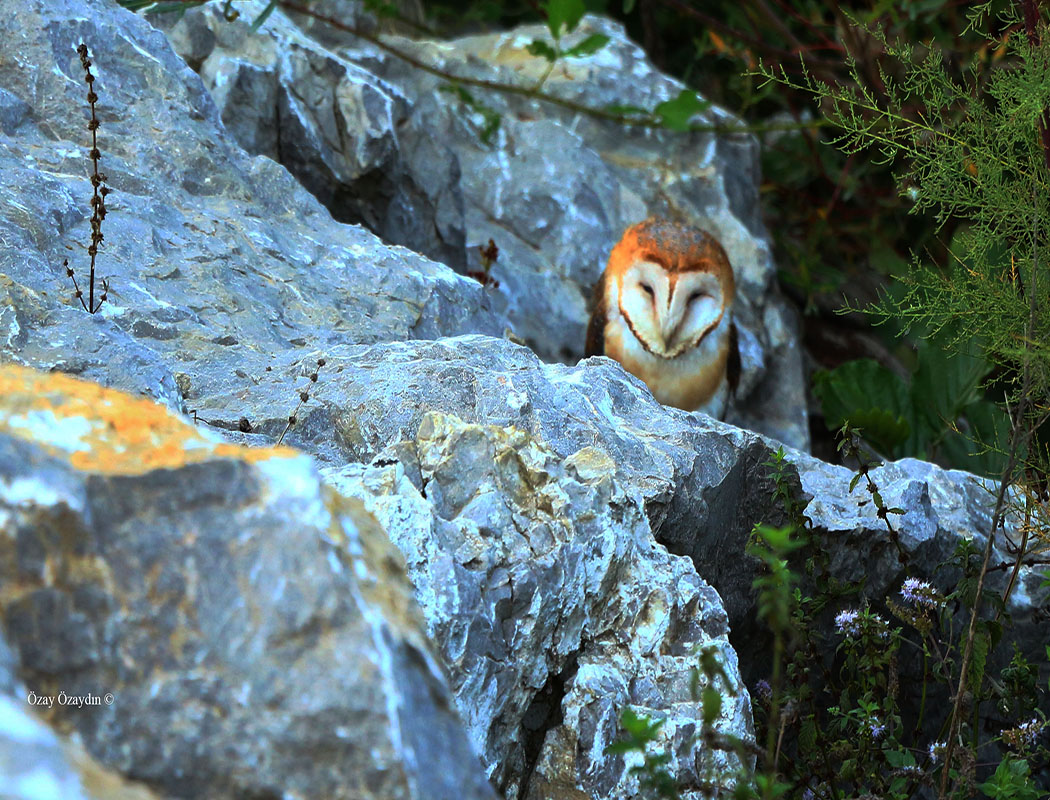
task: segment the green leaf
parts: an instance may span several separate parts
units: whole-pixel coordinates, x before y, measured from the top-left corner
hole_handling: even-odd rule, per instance
[[[800,753],[808,755],[813,755],[817,744],[817,728],[813,717],[807,717],[803,722],[800,728],[798,736],[798,742]]]
[[[663,719],[651,720],[648,716],[636,714],[630,707],[625,707],[621,714],[621,724],[626,731],[633,736],[644,741],[650,741],[655,738],[664,721]]]
[[[264,9],[252,23],[249,29],[253,32],[257,31],[266,20],[273,12],[277,5],[277,0],[271,0]]]
[[[889,410],[878,408],[855,409],[850,415],[849,420],[854,427],[861,430],[861,435],[882,453],[895,454],[908,439],[911,427],[906,418]]]
[[[583,0],[549,0],[545,7],[547,14],[547,21],[548,27],[555,39],[560,39],[563,34],[562,28],[564,27],[566,32],[574,31],[586,10]]]
[[[705,727],[710,727],[715,723],[721,714],[723,701],[720,693],[714,686],[706,686],[702,692],[702,722]]]
[[[992,778],[979,787],[984,795],[999,800],[1038,800],[1045,797],[1046,793],[1030,780],[1030,768],[1027,761],[1008,755],[1004,756]]]
[[[712,105],[710,101],[701,100],[695,91],[684,89],[674,99],[663,102],[657,105],[653,112],[665,127],[677,131],[687,131],[693,116],[707,109]]]
[[[906,414],[910,407],[907,387],[900,377],[871,359],[860,359],[843,364],[832,371],[818,371],[813,378],[813,393],[821,402],[826,424],[832,431],[848,421],[853,428],[861,428],[863,437],[886,455],[895,455],[898,448],[906,442],[911,431],[911,426]]]
[[[919,345],[917,366],[912,378],[909,395],[913,409],[913,441],[909,443],[911,451],[925,449],[950,429],[966,407],[980,400],[979,383],[989,373],[989,366],[980,353],[978,346],[971,341],[963,351],[951,356],[938,344],[926,338]]]
[[[557,57],[557,53],[555,49],[545,42],[541,40],[533,40],[525,49],[532,55],[544,58],[549,62],[554,62]]]
[[[603,34],[594,33],[587,36],[580,42],[563,53],[567,57],[583,57],[591,55],[599,50],[609,42],[609,37]]]
[[[971,668],[968,677],[968,689],[976,695],[984,678],[991,639],[989,632],[984,626],[976,629],[973,643]]]
[[[626,15],[631,13],[635,6],[636,0],[623,0],[623,7],[622,5],[623,14]]]
[[[910,751],[904,750],[892,751],[894,750],[887,750],[882,752],[888,764],[895,769],[900,769],[906,767],[912,767],[916,765],[914,757]]]

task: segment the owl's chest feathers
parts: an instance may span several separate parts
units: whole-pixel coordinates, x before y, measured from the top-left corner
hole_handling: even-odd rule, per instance
[[[656,356],[646,350],[631,331],[626,321],[614,306],[605,327],[605,354],[620,362],[626,370],[645,382],[659,402],[689,411],[701,410],[715,416],[722,416],[728,393],[726,373],[731,315],[726,312],[717,327],[701,340],[697,347],[675,358],[667,359]]]

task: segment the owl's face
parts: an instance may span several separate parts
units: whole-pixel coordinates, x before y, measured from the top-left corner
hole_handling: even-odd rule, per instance
[[[649,260],[639,260],[630,264],[622,274],[619,297],[620,310],[632,332],[649,353],[668,360],[696,347],[703,338],[717,327],[731,300],[724,295],[722,277],[710,271],[672,272],[659,263]]]
[[[700,230],[664,220],[650,220],[628,229],[610,257],[609,271],[617,282],[619,310],[633,335],[648,353],[662,359],[671,359],[695,349],[707,335],[716,331],[733,304],[735,287],[733,272],[724,249],[712,236]]]

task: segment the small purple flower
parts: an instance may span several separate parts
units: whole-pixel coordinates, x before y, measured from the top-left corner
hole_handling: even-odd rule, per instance
[[[1044,725],[1040,720],[1034,718],[1027,722],[1023,723],[1012,729],[1006,730],[1002,734],[1004,742],[1014,750],[1027,751],[1034,749]]]
[[[815,800],[816,796],[812,789],[806,788],[804,791],[802,796],[803,800]]]
[[[855,610],[843,610],[836,616],[835,621],[836,628],[838,632],[848,637],[859,636],[861,632],[860,617],[860,613]]]
[[[764,679],[760,679],[754,686],[754,695],[765,702],[769,702],[772,698],[772,690],[769,682]]]
[[[877,614],[872,614],[869,619],[869,623],[873,631],[879,638],[886,639],[890,638],[890,629],[888,624],[882,617]]]
[[[937,590],[927,582],[913,578],[909,578],[904,581],[900,592],[904,601],[916,607],[926,607],[932,609],[938,608],[943,604],[943,600]]]
[[[935,742],[930,744],[929,749],[929,754],[931,761],[935,763],[943,758],[946,748],[946,742]]]
[[[879,722],[878,718],[873,718],[868,722],[869,730],[873,740],[876,741],[880,740],[886,733],[887,729],[886,725]]]

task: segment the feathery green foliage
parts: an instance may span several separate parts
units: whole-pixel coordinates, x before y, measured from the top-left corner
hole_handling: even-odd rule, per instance
[[[976,64],[963,81],[952,80],[941,52],[883,40],[886,53],[905,66],[900,80],[880,69],[890,102],[882,104],[856,73],[856,62],[848,60],[856,83],[832,86],[812,78],[806,70],[798,80],[784,70],[761,65],[759,74],[792,88],[811,92],[843,133],[834,141],[848,153],[873,149],[882,160],[908,159],[907,171],[898,176],[902,189],[914,202],[914,210],[934,210],[940,225],[955,216],[967,220],[969,225],[955,237],[953,265],[942,271],[915,253],[911,271],[898,276],[908,289],[900,301],[887,297],[869,310],[879,315],[927,325],[933,334],[949,328],[956,344],[984,337],[988,354],[997,362],[1030,362],[1035,372],[1035,389],[1045,394],[1050,376],[1050,281],[1045,264],[1048,256],[1047,217],[1050,210],[1050,177],[1040,128],[1050,100],[1050,43],[1042,21],[1036,42],[1015,33],[1006,44],[1016,57],[1010,68],[993,69],[984,95],[974,92],[982,67]],[[988,3],[975,10],[971,22],[978,23]],[[1021,25],[1016,9],[1005,22]],[[906,115],[904,106],[921,109]]]

